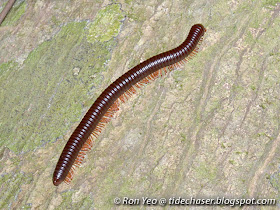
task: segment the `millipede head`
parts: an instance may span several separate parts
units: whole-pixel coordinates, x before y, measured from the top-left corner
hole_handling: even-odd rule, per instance
[[[202,32],[203,30],[203,35],[206,31],[206,28],[201,24],[196,24],[191,27],[193,28],[199,28]]]

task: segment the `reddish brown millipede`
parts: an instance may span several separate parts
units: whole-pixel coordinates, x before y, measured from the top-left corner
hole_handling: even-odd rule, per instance
[[[169,51],[154,56],[139,64],[124,74],[105,89],[92,105],[82,120],[69,139],[63,150],[55,169],[53,176],[53,184],[57,186],[64,181],[68,183],[72,180],[74,168],[80,165],[85,157],[85,153],[91,149],[94,137],[97,137],[106,123],[110,121],[115,112],[119,110],[119,105],[136,92],[136,88],[138,88],[161,76],[168,71],[170,71],[178,67],[193,56],[197,52],[200,43],[206,30],[203,25],[197,24],[192,26],[187,38],[181,45]]]

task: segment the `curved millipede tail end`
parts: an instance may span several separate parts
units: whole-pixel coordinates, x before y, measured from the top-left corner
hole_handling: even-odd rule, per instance
[[[62,179],[59,179],[55,177],[53,177],[53,184],[56,186],[60,185],[63,181]]]

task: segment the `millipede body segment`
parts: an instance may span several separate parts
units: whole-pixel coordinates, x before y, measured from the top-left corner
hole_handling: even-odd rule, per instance
[[[119,104],[127,99],[131,95],[136,92],[135,88],[139,88],[143,85],[148,83],[156,78],[161,76],[168,71],[170,71],[178,67],[195,54],[206,30],[203,25],[197,24],[192,26],[188,36],[184,42],[176,48],[166,52],[154,56],[139,64],[124,74],[105,89],[92,105],[82,120],[69,139],[63,150],[55,169],[53,176],[53,184],[57,186],[64,181],[68,184],[72,179],[74,169],[81,164],[85,156],[86,152],[90,150],[92,146],[93,139],[98,136],[105,124],[110,121],[115,112],[118,111]]]

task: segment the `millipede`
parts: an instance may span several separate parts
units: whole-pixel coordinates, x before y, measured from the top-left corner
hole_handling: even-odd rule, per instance
[[[124,74],[107,87],[96,100],[87,112],[80,123],[73,132],[65,146],[61,154],[53,174],[53,183],[56,187],[63,182],[70,183],[72,179],[76,167],[80,166],[84,159],[86,154],[92,147],[94,138],[97,138],[106,124],[110,121],[113,116],[119,109],[120,104],[125,102],[131,95],[136,93],[137,88],[141,88],[143,86],[177,68],[179,68],[196,54],[203,39],[204,34],[206,30],[204,26],[200,24],[193,25],[186,39],[182,44],[175,48],[152,57],[137,65]]]

